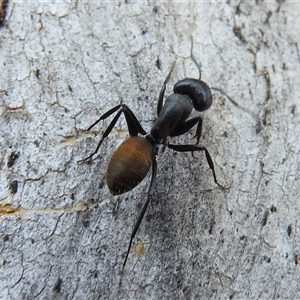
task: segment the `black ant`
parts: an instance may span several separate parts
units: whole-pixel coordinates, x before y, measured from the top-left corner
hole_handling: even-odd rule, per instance
[[[86,160],[91,159],[93,155],[97,153],[103,141],[110,133],[122,113],[125,115],[129,133],[131,137],[123,142],[117,149],[112,156],[107,169],[107,182],[110,192],[114,195],[119,195],[129,191],[135,187],[144,179],[152,164],[152,175],[147,199],[138,218],[131,234],[129,245],[123,265],[122,273],[126,264],[133,240],[139,227],[148,206],[156,184],[157,166],[156,157],[158,150],[158,145],[162,144],[173,150],[181,152],[187,152],[204,151],[209,166],[212,171],[214,181],[220,188],[225,189],[217,181],[213,162],[209,153],[205,146],[198,145],[202,129],[202,120],[201,116],[189,118],[193,108],[198,111],[204,111],[210,108],[213,100],[211,90],[207,84],[201,80],[201,71],[200,67],[192,55],[190,56],[195,63],[199,71],[199,79],[186,78],[176,83],[174,87],[174,93],[169,96],[163,104],[163,100],[166,87],[169,80],[174,64],[163,84],[160,92],[157,107],[157,113],[158,117],[149,133],[145,131],[130,108],[124,104],[119,104],[105,113],[87,129],[88,131],[102,120],[104,120],[117,111],[117,113],[105,131],[96,149]],[[168,136],[173,137],[183,135],[187,132],[197,124],[195,139],[197,139],[196,144],[180,145],[170,144],[166,142]],[[140,138],[138,134],[145,136]]]

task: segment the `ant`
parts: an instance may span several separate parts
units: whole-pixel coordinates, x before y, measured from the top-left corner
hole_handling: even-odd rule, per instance
[[[204,151],[209,166],[212,171],[214,181],[220,188],[225,189],[217,180],[212,159],[206,147],[202,145],[198,145],[202,129],[202,120],[201,116],[189,118],[193,108],[198,111],[204,111],[210,108],[213,100],[211,90],[207,84],[201,80],[201,70],[199,65],[191,54],[191,58],[197,66],[199,73],[199,79],[186,78],[176,83],[173,89],[174,93],[169,96],[163,104],[165,90],[174,66],[175,61],[168,75],[163,84],[159,95],[157,107],[157,118],[152,128],[148,134],[143,128],[133,112],[126,104],[120,104],[109,110],[105,113],[86,130],[90,130],[102,120],[104,120],[116,112],[117,113],[105,131],[94,152],[83,161],[90,160],[94,154],[96,154],[105,138],[109,135],[122,113],[124,114],[127,124],[130,137],[121,144],[113,154],[107,168],[107,185],[112,195],[119,195],[129,191],[135,187],[144,179],[152,164],[152,175],[149,190],[148,188],[147,199],[132,231],[128,248],[123,265],[122,273],[125,267],[133,240],[144,216],[152,195],[155,188],[157,171],[157,165],[156,156],[158,152],[158,146],[162,144],[171,149],[180,152],[189,152]],[[197,139],[196,144],[180,145],[171,144],[167,143],[167,138],[182,135],[186,133],[197,125],[195,138]],[[139,134],[145,137],[140,137]]]

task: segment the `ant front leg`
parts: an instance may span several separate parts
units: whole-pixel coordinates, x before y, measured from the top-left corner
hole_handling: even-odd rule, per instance
[[[170,137],[173,137],[182,135],[189,131],[192,128],[198,123],[195,136],[192,138],[196,138],[197,139],[196,144],[198,144],[202,133],[202,123],[203,123],[201,115],[200,116],[194,117],[182,123],[174,130],[170,133]]]
[[[214,182],[222,189],[229,189],[222,186],[222,185],[218,183],[215,172],[214,167],[214,165],[210,155],[206,147],[199,145],[180,145],[168,144],[167,147],[176,151],[181,152],[187,152],[204,151],[209,166],[212,171],[214,179]]]
[[[157,106],[157,116],[159,116],[159,114],[162,108],[163,104],[164,93],[165,93],[167,83],[169,82],[171,73],[174,67],[175,63],[175,60],[173,63],[170,71],[162,86],[159,96],[159,98]]]

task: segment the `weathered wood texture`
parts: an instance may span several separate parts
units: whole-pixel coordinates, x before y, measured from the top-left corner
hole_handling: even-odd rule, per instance
[[[295,258],[300,254],[299,199],[300,102],[299,75],[299,4],[286,2],[240,3],[221,3],[89,1],[47,3],[10,1],[0,32],[0,102],[1,108],[0,165],[0,299],[250,299],[300,299],[300,267]],[[131,251],[120,287],[120,272],[132,228],[146,198],[149,176],[134,190],[118,197],[110,195],[105,180],[105,172],[111,153],[129,134],[123,117],[101,148],[98,157],[90,165],[76,163],[93,151],[108,121],[100,124],[90,134],[83,131],[114,104],[125,103],[135,112],[145,129],[150,130],[154,120],[160,87],[175,60],[176,64],[165,95],[171,94],[174,83],[186,77],[198,77],[197,69],[190,58],[191,36],[194,41],[194,55],[202,66],[202,79],[212,87],[221,88],[241,106],[235,106],[222,94],[215,91],[213,106],[203,114],[203,135],[201,142],[211,153],[219,182],[230,188],[226,193],[215,185],[203,153],[197,153],[197,160],[189,154],[173,152],[167,149],[158,155],[158,183],[154,197],[137,236],[144,244],[144,253]],[[194,129],[184,137],[174,139],[173,143],[193,143]]]

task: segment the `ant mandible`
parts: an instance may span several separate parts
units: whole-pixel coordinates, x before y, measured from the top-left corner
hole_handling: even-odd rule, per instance
[[[156,157],[158,150],[158,145],[162,144],[173,150],[180,152],[187,152],[204,151],[209,166],[212,171],[214,181],[220,188],[224,189],[224,187],[218,183],[214,169],[214,165],[208,150],[202,145],[198,145],[202,129],[202,120],[201,116],[189,118],[193,108],[198,111],[206,111],[212,104],[212,97],[211,90],[207,84],[201,80],[201,70],[199,65],[191,54],[191,58],[197,66],[199,73],[199,79],[186,78],[176,83],[174,87],[174,93],[169,96],[163,104],[164,93],[172,71],[174,64],[163,84],[160,92],[157,107],[157,118],[152,128],[148,134],[143,128],[133,112],[126,104],[119,104],[105,113],[87,129],[88,131],[102,120],[104,120],[117,111],[117,113],[105,131],[95,151],[83,161],[91,159],[93,155],[97,153],[104,139],[109,135],[122,113],[125,115],[129,133],[131,137],[124,141],[116,150],[112,156],[107,169],[107,184],[110,191],[113,195],[119,195],[129,191],[135,187],[144,179],[152,164],[152,175],[146,201],[138,218],[131,234],[129,245],[123,265],[122,273],[125,267],[131,247],[134,238],[147,209],[156,184],[157,166]],[[167,137],[173,137],[183,135],[196,125],[197,123],[196,136],[196,144],[180,145],[166,143]],[[137,136],[142,134],[144,137]]]

